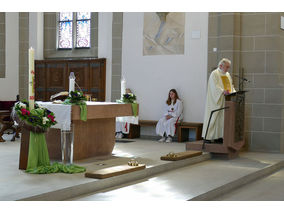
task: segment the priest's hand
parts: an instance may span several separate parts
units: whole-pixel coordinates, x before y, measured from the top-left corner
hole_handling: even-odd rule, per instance
[[[170,115],[166,115],[166,119],[168,120],[172,118],[172,116]]]

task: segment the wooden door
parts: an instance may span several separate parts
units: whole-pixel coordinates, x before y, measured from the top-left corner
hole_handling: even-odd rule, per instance
[[[50,96],[59,92],[65,91],[69,91],[65,88],[68,88],[67,84],[68,80],[67,75],[67,64],[63,62],[59,62],[53,61],[51,62],[47,62],[46,65],[46,74],[47,78],[46,93],[46,100],[48,101],[50,98]]]
[[[90,88],[89,83],[90,79],[89,70],[89,64],[86,60],[86,62],[82,61],[76,61],[74,62],[68,62],[68,74],[67,72],[68,79],[69,81],[69,76],[71,72],[74,72],[76,78],[75,82],[76,81],[75,89],[80,91],[80,89],[82,90],[84,94],[86,94],[90,92]],[[67,91],[69,91],[69,82],[67,86]]]
[[[92,96],[93,97],[98,99],[98,101],[105,101],[105,60],[101,60],[99,61],[92,61],[90,65],[90,77],[91,81],[90,84],[90,88]]]
[[[46,64],[43,62],[41,61],[35,64],[35,93],[36,101],[44,101],[47,99],[46,94],[46,85],[47,81],[46,76]]]

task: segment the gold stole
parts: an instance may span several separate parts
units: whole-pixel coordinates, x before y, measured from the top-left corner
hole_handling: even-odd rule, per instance
[[[231,87],[229,79],[226,75],[221,75],[221,77],[223,84],[225,90],[227,91],[228,90],[231,94],[232,90],[231,92]]]

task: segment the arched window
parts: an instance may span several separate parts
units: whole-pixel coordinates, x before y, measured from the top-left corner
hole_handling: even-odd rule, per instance
[[[79,12],[75,13],[71,12],[61,12],[59,13],[58,32],[58,49],[64,49],[83,48],[90,48],[91,46],[90,37],[91,31],[90,33],[91,23],[91,13],[89,12]],[[73,31],[74,28],[76,28],[75,33]],[[75,19],[72,18],[75,17]],[[75,41],[75,46],[74,44]]]
[[[71,12],[60,12],[59,17],[59,21],[58,46],[59,49],[72,49],[73,47],[73,35],[72,37],[73,31],[73,13]]]
[[[77,26],[76,33],[76,47],[79,48],[89,48],[90,46],[90,38],[91,14],[90,12],[77,12],[76,19],[76,28]]]

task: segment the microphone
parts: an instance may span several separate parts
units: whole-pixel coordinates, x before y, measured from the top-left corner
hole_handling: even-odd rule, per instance
[[[243,78],[239,76],[234,74],[234,76],[239,78],[240,79],[244,81],[250,82],[251,81],[245,78]]]

